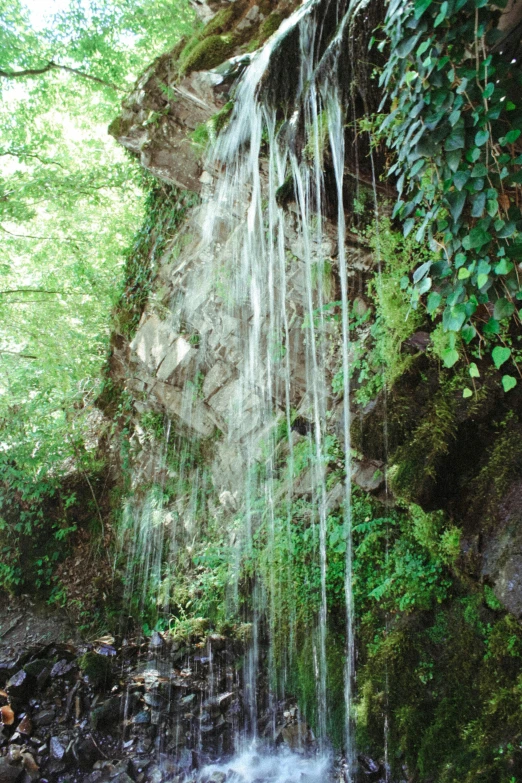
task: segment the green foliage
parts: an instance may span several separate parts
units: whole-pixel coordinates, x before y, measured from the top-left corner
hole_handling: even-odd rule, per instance
[[[354,380],[355,399],[363,406],[376,397],[385,384],[389,389],[398,377],[403,374],[411,360],[411,355],[403,351],[403,343],[422,323],[420,312],[412,309],[407,290],[408,272],[417,261],[429,255],[429,251],[411,236],[406,238],[400,233],[393,230],[389,219],[382,218],[362,231],[361,238],[371,247],[378,262],[378,270],[368,286],[368,292],[375,309],[374,314],[369,307],[359,314],[356,301],[350,314],[350,326],[353,356],[350,365],[351,376]],[[333,377],[333,392],[340,393],[343,387],[342,372]]]
[[[491,48],[500,38],[494,23],[506,2],[496,3],[450,0],[441,4],[430,0],[397,0],[388,6],[383,47],[389,44],[388,57],[380,80],[392,107],[379,128],[397,159],[387,173],[396,175],[400,195],[393,214],[402,218],[406,237],[416,227],[416,239],[420,242],[428,234],[432,257],[417,267],[408,288],[414,309],[429,291],[426,306],[431,317],[442,317],[443,330],[461,335],[465,345],[477,339],[492,347],[513,321],[520,324],[516,303],[522,296],[516,266],[521,246],[519,201],[522,170],[520,131],[522,108],[519,97],[522,76],[518,63],[511,63]],[[451,345],[444,359],[447,367],[458,361],[457,345]],[[503,382],[505,392],[514,387],[516,378]]]

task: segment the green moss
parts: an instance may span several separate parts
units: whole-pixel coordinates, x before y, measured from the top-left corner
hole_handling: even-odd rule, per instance
[[[232,35],[228,34],[226,35],[212,35],[198,42],[190,52],[181,60],[180,65],[182,72],[187,73],[196,70],[209,70],[221,64],[232,55],[237,44],[237,39]]]
[[[265,41],[279,28],[285,17],[281,12],[273,11],[262,23],[259,30],[259,38],[261,42]]]
[[[220,34],[229,31],[232,24],[236,18],[238,13],[237,4],[232,4],[227,8],[223,8],[210,20],[204,28],[201,37],[205,38],[211,35]]]
[[[456,410],[459,402],[458,389],[459,383],[452,382],[443,385],[430,404],[427,412],[415,429],[410,439],[398,448],[392,458],[393,466],[389,472],[392,489],[398,496],[408,500],[417,500],[422,497],[437,478],[437,472],[442,458],[448,453],[451,441],[456,437],[457,425]]]
[[[490,527],[494,522],[499,502],[507,492],[513,480],[522,475],[522,425],[515,411],[509,411],[497,428],[497,436],[493,445],[489,452],[489,458],[476,477],[472,480],[470,488],[471,506],[471,512],[486,522],[486,526]]]
[[[92,652],[86,652],[79,660],[79,665],[82,672],[87,678],[90,684],[96,688],[105,687],[111,684],[113,674],[111,661],[109,657]]]

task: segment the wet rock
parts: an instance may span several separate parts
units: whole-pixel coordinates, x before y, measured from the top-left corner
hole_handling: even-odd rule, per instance
[[[36,659],[29,662],[24,665],[23,669],[28,675],[37,679],[45,669],[49,666],[49,662],[45,659]]]
[[[113,783],[134,783],[133,779],[125,772],[120,772],[113,778],[112,779]]]
[[[151,649],[156,651],[164,647],[165,647],[165,641],[161,634],[157,631],[153,631],[150,638],[149,642],[149,646]]]
[[[68,674],[76,667],[76,663],[73,661],[71,662],[66,659],[60,659],[52,668],[50,674],[51,678],[62,677]]]
[[[92,728],[96,730],[101,727],[118,729],[121,710],[121,696],[114,696],[109,699],[96,708],[92,710],[90,720]]]
[[[162,708],[165,704],[166,700],[159,694],[155,692],[149,692],[144,695],[143,699],[146,704],[151,707],[157,709]]]
[[[9,679],[6,686],[6,690],[10,700],[13,705],[18,704],[23,704],[29,697],[33,687],[34,687],[34,679],[22,669]]]
[[[110,685],[112,678],[112,667],[111,658],[112,657],[91,651],[84,654],[79,661],[80,668],[85,679],[96,688]]]
[[[26,715],[21,721],[18,726],[17,730],[21,735],[28,736],[32,735],[33,729],[33,724],[30,718]]]
[[[55,736],[50,739],[50,757],[56,761],[60,761],[64,758],[66,750],[59,738]]]
[[[306,723],[297,721],[286,726],[280,727],[276,732],[276,745],[284,744],[292,750],[302,750],[313,743],[314,739],[313,735]]]
[[[7,753],[7,757],[6,757],[10,764],[16,764],[21,763],[22,759],[22,752],[20,746],[15,744],[11,744],[8,749]]]
[[[22,753],[23,759],[22,761],[24,770],[32,782],[40,778],[40,768],[36,762],[32,754],[28,752]]]
[[[145,725],[150,724],[151,720],[151,716],[150,712],[145,711],[141,711],[135,715],[132,720],[133,724],[140,725]]]
[[[45,727],[51,725],[54,720],[56,716],[56,711],[53,709],[44,709],[33,715],[33,722],[36,727]]]
[[[79,763],[84,767],[88,767],[94,764],[101,757],[101,752],[90,735],[80,740],[73,748],[73,752]]]
[[[361,459],[363,460],[353,460],[352,465],[352,481],[367,492],[374,492],[383,486],[385,478],[384,469],[384,463],[379,460]]]
[[[8,763],[7,758],[0,758],[0,783],[16,783],[20,778],[23,772],[23,768],[20,766],[14,766]]]

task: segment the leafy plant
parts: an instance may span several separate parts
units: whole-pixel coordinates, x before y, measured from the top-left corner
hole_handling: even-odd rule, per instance
[[[505,343],[510,322],[521,325],[516,303],[522,299],[522,291],[516,265],[522,245],[519,205],[522,180],[521,130],[522,108],[519,95],[522,75],[518,64],[502,56],[496,21],[507,0],[492,5],[485,0],[446,0],[441,3],[430,0],[395,0],[388,6],[381,49],[388,47],[388,57],[380,80],[391,108],[379,127],[396,159],[387,172],[396,176],[399,198],[393,213],[402,220],[406,237],[414,230],[419,243],[427,235],[433,256],[416,267],[408,287],[412,307],[417,308],[422,300],[430,317],[441,318],[444,331],[457,335],[443,359],[448,368],[458,361],[461,347],[477,342],[480,350],[502,348],[497,343]],[[517,384],[516,377],[506,374],[502,382],[505,392]],[[516,356],[507,357],[519,374]]]

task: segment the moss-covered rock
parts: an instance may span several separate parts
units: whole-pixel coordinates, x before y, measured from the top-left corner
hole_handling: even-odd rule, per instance
[[[111,683],[113,676],[111,658],[94,652],[87,652],[80,658],[79,663],[82,673],[95,688],[108,687]]]
[[[237,41],[233,35],[228,34],[226,35],[212,35],[199,42],[185,57],[180,64],[182,72],[187,73],[196,70],[209,70],[219,65],[233,54]]]

